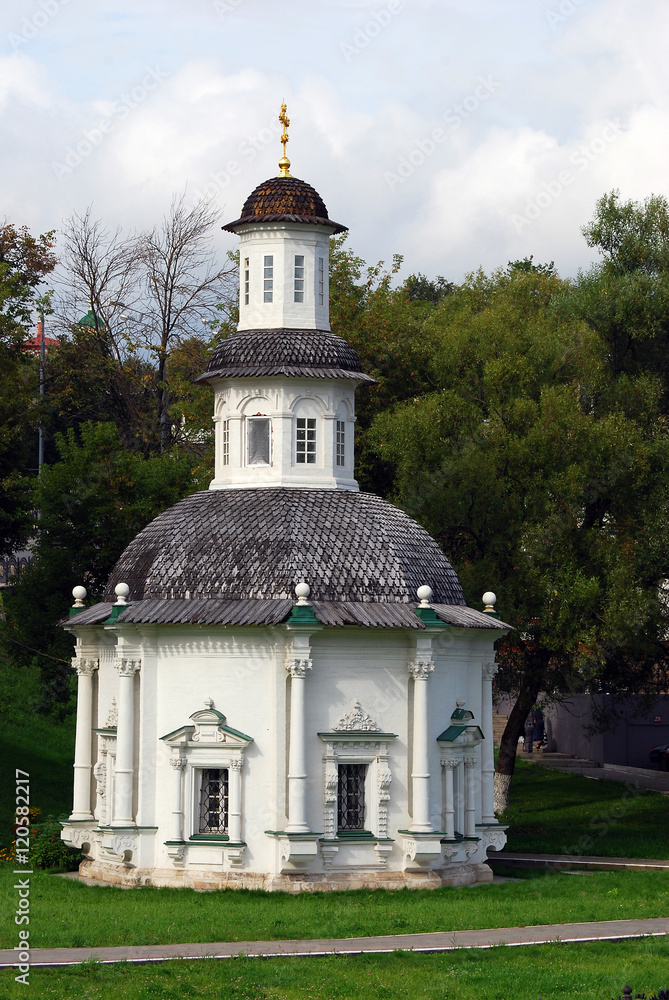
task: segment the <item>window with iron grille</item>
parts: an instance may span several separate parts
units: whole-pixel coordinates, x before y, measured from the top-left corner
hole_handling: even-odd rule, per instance
[[[316,418],[297,418],[296,433],[296,462],[300,464],[315,464],[316,460]]]
[[[354,764],[338,764],[337,816],[338,831],[359,830],[365,830],[365,780],[367,765],[360,763]]]
[[[294,262],[294,302],[304,302],[304,278],[305,274],[304,261],[304,255],[295,255]]]
[[[336,420],[336,465],[341,467],[345,466],[345,421]]]
[[[198,830],[199,834],[227,834],[228,826],[228,768],[224,769],[206,769],[202,771],[200,791],[199,817]]]
[[[273,255],[265,255],[264,257],[263,280],[264,302],[273,302]]]
[[[249,258],[245,258],[244,263],[244,303],[248,306],[250,298],[250,263]]]
[[[319,305],[324,305],[324,258],[319,256],[318,261],[318,297]]]
[[[229,422],[228,418],[222,422],[222,464],[225,466],[229,465],[229,445],[230,439]]]

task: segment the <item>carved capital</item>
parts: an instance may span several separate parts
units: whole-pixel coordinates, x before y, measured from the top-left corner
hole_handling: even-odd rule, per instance
[[[171,767],[177,770],[181,770],[185,766],[186,762],[184,758],[180,757],[171,757],[169,761]]]
[[[499,670],[499,665],[493,661],[482,662],[482,678],[485,680],[491,680]]]
[[[432,660],[416,660],[408,665],[409,674],[416,680],[427,680],[430,673],[434,671],[435,665]]]
[[[288,657],[285,662],[285,668],[292,678],[305,678],[307,671],[312,670],[312,661],[310,658]]]
[[[131,677],[140,670],[141,662],[138,658],[137,660],[117,657],[114,662],[115,668],[121,677]]]
[[[243,762],[241,758],[236,758],[238,759],[233,759],[229,762],[228,767],[232,770],[239,771],[241,772],[243,766]]]
[[[441,766],[449,770],[453,770],[458,767],[459,761],[455,759],[441,759]]]
[[[72,667],[76,672],[78,676],[91,676],[98,669],[99,663],[98,659],[75,657],[72,658]]]
[[[476,755],[468,755],[463,758],[465,767],[467,768],[471,768],[475,767],[477,763],[477,759]]]

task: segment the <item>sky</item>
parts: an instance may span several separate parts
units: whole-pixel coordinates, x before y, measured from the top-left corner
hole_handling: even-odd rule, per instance
[[[168,210],[173,196],[184,193],[190,205],[205,197],[220,209],[222,223],[238,217],[245,198],[255,186],[278,172],[281,101],[288,105],[291,173],[317,187],[333,219],[349,227],[349,246],[370,263],[404,255],[402,276],[419,272],[457,282],[480,266],[488,271],[525,256],[555,264],[565,278],[597,259],[580,232],[603,194],[617,187],[625,200],[669,193],[669,59],[669,2],[663,0],[310,0],[11,0],[0,12],[0,218],[36,232],[62,228],[65,219],[88,208],[111,229],[151,228]],[[236,246],[232,234],[215,233],[221,253]]]

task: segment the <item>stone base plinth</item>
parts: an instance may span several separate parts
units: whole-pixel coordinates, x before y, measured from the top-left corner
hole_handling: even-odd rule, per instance
[[[80,864],[79,875],[103,883],[127,887],[152,886],[213,891],[223,889],[261,889],[266,891],[301,892],[338,891],[358,889],[435,889],[444,886],[460,886],[492,881],[493,873],[487,864],[464,864],[427,872],[399,871],[306,873],[302,872],[274,874],[185,868],[181,869],[126,869],[121,866],[100,860],[85,860]]]

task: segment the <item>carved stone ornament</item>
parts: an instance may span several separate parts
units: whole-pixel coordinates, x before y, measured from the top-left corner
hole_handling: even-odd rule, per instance
[[[99,663],[98,659],[77,657],[76,656],[72,658],[72,666],[78,676],[91,676],[98,667]]]
[[[359,701],[356,699],[353,704],[351,711],[344,715],[337,725],[333,726],[333,731],[365,731],[376,732],[380,731],[380,727],[375,723],[371,717],[364,712]]]
[[[185,766],[186,762],[185,758],[179,757],[171,757],[169,762],[171,767],[176,770],[180,770]]]
[[[117,728],[118,722],[118,710],[116,698],[117,697],[113,696],[107,720],[106,720],[104,728],[110,729],[113,728]]]
[[[234,758],[228,762],[228,767],[233,770],[239,771],[241,772],[243,765],[243,760],[240,758]]]
[[[308,658],[301,658],[289,657],[285,662],[285,669],[287,670],[291,677],[304,678],[307,672],[312,669],[312,660]]]
[[[107,770],[106,763],[99,761],[101,762],[96,763],[93,769],[93,774],[97,784],[97,790],[100,797],[104,798],[106,794],[106,788]]]
[[[497,673],[499,669],[499,665],[493,661],[487,661],[482,664],[482,676],[484,680],[492,680]]]
[[[416,680],[427,680],[430,673],[434,671],[435,665],[433,661],[429,660],[417,660],[409,664],[409,674]]]
[[[140,670],[141,662],[138,658],[137,660],[117,657],[114,662],[115,668],[121,677],[131,677]]]

